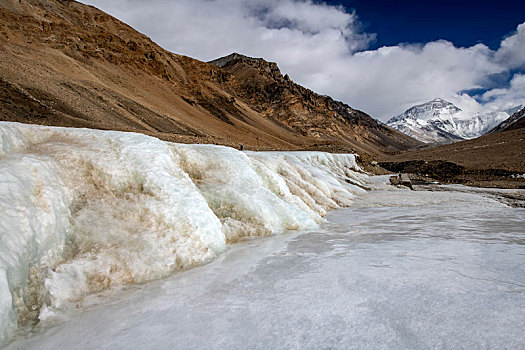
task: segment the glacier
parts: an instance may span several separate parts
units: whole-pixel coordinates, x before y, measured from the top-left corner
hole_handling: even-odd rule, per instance
[[[350,205],[355,195],[363,194],[367,176],[360,169],[353,154],[331,154],[319,152],[243,152],[223,146],[175,144],[137,133],[39,126],[0,121],[0,344],[6,343],[12,334],[37,322],[45,325],[59,322],[87,296],[128,285],[138,284],[165,277],[175,272],[208,263],[226,250],[226,245],[249,237],[274,235],[291,231],[318,228],[328,210]]]

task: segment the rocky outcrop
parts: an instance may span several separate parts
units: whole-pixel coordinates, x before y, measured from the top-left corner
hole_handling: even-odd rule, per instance
[[[274,121],[287,128],[302,135],[316,138],[320,140],[338,140],[356,145],[356,149],[363,148],[369,153],[374,148],[392,150],[418,145],[417,142],[395,131],[360,111],[356,110],[341,102],[333,100],[332,97],[320,95],[294,82],[286,75],[282,75],[276,63],[268,62],[261,58],[252,58],[235,53],[209,62],[234,75],[235,79],[229,81],[229,91],[233,91],[244,102],[267,118]]]
[[[248,65],[258,70],[260,74],[266,75],[278,81],[285,80],[289,80],[288,76],[284,77],[281,73],[278,67],[277,63],[265,61],[263,58],[254,58],[243,55],[236,53],[229,54],[230,55],[207,62],[222,68],[225,68],[233,62],[238,63],[240,62],[246,65]]]

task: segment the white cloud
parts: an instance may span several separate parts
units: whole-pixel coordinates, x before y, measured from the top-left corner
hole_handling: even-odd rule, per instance
[[[335,84],[331,87],[321,87],[338,98],[349,101],[352,106],[356,106],[367,111],[373,111],[375,116],[384,116],[383,120],[401,112],[417,103],[425,102],[435,97],[448,98],[455,95],[458,91],[479,87],[483,76],[500,71],[500,67],[490,61],[487,57],[490,51],[486,46],[480,45],[465,49],[455,48],[451,43],[444,41],[439,41],[420,46],[413,45],[407,46],[385,47],[372,51],[361,52],[342,59],[336,65],[332,65],[328,68]]]
[[[515,74],[510,82],[509,86],[505,88],[497,88],[484,92],[477,100],[465,93],[453,95],[447,98],[450,102],[459,107],[469,115],[474,113],[491,111],[496,112],[504,111],[515,108],[517,105],[525,106],[525,74]]]
[[[254,2],[239,0],[154,0],[146,2],[135,0],[85,0],[90,3],[114,15],[149,36],[166,49],[202,60],[209,60],[236,52],[277,62],[283,73],[288,73],[293,80],[317,92],[330,95],[381,120],[386,120],[413,105],[439,97],[457,101],[460,108],[472,110],[481,107],[475,100],[460,91],[486,87],[490,75],[525,66],[525,23],[519,26],[517,32],[502,41],[501,49],[494,51],[481,44],[466,48],[456,48],[448,41],[439,41],[418,45],[401,45],[364,52],[375,35],[361,32],[356,14],[345,12],[344,8],[315,3],[310,0],[261,0]],[[490,103],[500,100],[507,102],[520,97],[524,87],[518,84],[507,91],[493,91]]]
[[[496,53],[496,60],[509,68],[525,68],[525,23],[518,25],[517,32],[503,40],[500,47]]]
[[[525,74],[515,74],[512,79],[508,88],[499,88],[490,90],[483,94],[481,100],[489,104],[495,104],[499,105],[501,109],[508,108],[517,103],[525,104]]]

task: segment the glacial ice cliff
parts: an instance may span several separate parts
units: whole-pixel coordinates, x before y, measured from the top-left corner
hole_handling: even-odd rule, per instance
[[[364,175],[351,154],[340,155],[317,152],[243,152],[222,146],[173,144],[140,134],[106,131],[50,127],[0,122],[0,345],[19,327],[36,322],[56,322],[85,297],[105,290],[165,277],[173,272],[206,263],[225,250],[228,243],[252,236],[262,236],[315,228],[321,221],[327,210],[350,204],[354,195],[363,192]]]

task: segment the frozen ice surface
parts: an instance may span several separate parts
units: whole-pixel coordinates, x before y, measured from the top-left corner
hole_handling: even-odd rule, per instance
[[[19,327],[26,328],[39,321],[40,326],[49,326],[64,320],[91,295],[166,277],[174,272],[210,262],[226,249],[226,244],[251,236],[263,236],[317,228],[327,210],[349,205],[355,195],[364,192],[360,187],[367,176],[360,173],[353,154],[335,155],[318,152],[274,152],[260,154],[211,145],[177,145],[137,133],[49,127],[0,122],[0,344],[4,343]]]
[[[318,152],[243,152],[220,146],[171,144],[141,134],[34,126],[2,122],[0,130],[0,342],[10,339],[9,349],[156,348],[160,349],[231,348],[524,348],[525,344],[525,210],[505,206],[482,191],[428,192],[397,189],[386,184],[389,177],[368,177],[360,173],[353,155],[334,155]],[[247,237],[273,236],[227,245]]]
[[[36,329],[34,333],[9,345],[9,349],[99,348],[104,349],[134,348],[177,349],[227,348],[232,349],[308,349],[331,348],[343,349],[384,348],[412,349],[489,348],[522,349],[525,345],[525,210],[506,206],[479,193],[399,191],[383,184],[387,178],[370,178],[367,184],[377,189],[354,198],[354,207],[332,211],[320,229],[289,235],[253,240],[232,245],[211,264],[176,274],[166,279],[135,287],[99,299],[93,298],[69,321],[53,328]]]

